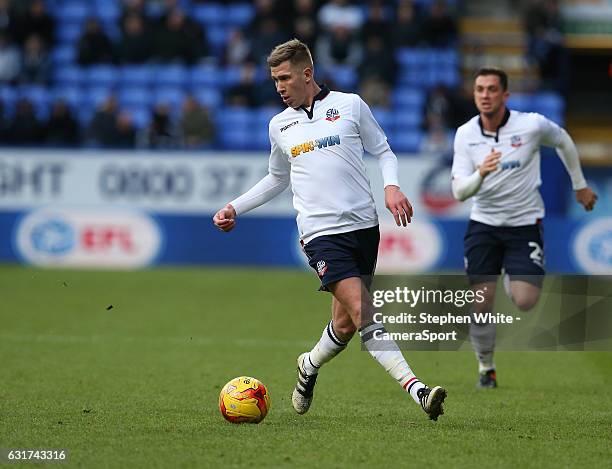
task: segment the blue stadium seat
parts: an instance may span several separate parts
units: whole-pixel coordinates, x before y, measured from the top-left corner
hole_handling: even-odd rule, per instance
[[[82,96],[82,106],[83,108],[95,110],[98,107],[112,94],[113,90],[108,87],[93,87],[83,91]]]
[[[0,88],[0,99],[4,107],[4,112],[11,115],[18,97],[17,90],[13,87],[6,85],[2,85]]]
[[[77,110],[81,106],[83,99],[83,94],[80,88],[76,87],[57,87],[52,91],[53,99],[65,101],[73,110]]]
[[[20,87],[18,90],[19,99],[26,99],[32,103],[38,117],[46,118],[49,112],[49,108],[53,98],[48,88],[43,86],[34,85]]]
[[[65,67],[59,67],[54,69],[54,79],[57,84],[79,86],[86,83],[86,75],[83,69],[77,66],[67,66]]]
[[[534,98],[535,103],[534,104],[536,109],[544,115],[549,114],[562,114],[565,109],[565,103],[563,99],[559,94],[552,92],[540,92],[535,95]]]
[[[420,114],[425,102],[425,94],[422,90],[410,87],[396,87],[396,88],[393,94],[393,103],[395,107],[405,108],[406,107],[413,109],[418,109]]]
[[[185,92],[182,88],[174,87],[168,87],[164,88],[160,88],[156,89],[153,95],[153,100],[155,104],[166,104],[170,106],[172,113],[179,112],[182,106],[183,102],[185,98]]]
[[[68,23],[60,22],[56,30],[56,40],[61,44],[71,45],[77,42],[81,36],[83,29],[83,25],[80,23]]]
[[[337,66],[327,71],[328,75],[333,78],[334,82],[338,85],[340,91],[348,91],[346,92],[354,91],[356,87],[358,79],[358,75],[354,68],[349,66]]]
[[[77,53],[76,48],[72,45],[60,45],[52,49],[51,55],[54,67],[62,67],[76,63],[76,58]]]
[[[94,9],[94,15],[102,22],[117,22],[121,14],[121,9],[119,5],[112,1],[107,0],[103,1],[96,1]]]
[[[254,134],[248,127],[244,128],[227,128],[221,127],[219,130],[220,135],[219,135],[221,144],[225,149],[232,150],[253,150],[253,140]]]
[[[191,11],[191,16],[197,21],[202,23],[206,26],[214,26],[223,23],[226,19],[226,13],[221,4],[211,3],[208,4],[194,5]]]
[[[156,80],[157,67],[149,65],[128,65],[120,68],[119,73],[119,81],[124,86],[148,86]]]
[[[396,110],[393,114],[393,126],[396,131],[416,130],[422,125],[423,115],[421,109],[407,107],[405,108]]]
[[[407,152],[414,153],[420,151],[421,144],[423,137],[422,133],[418,131],[397,131],[392,134],[389,140],[392,147],[396,152]]]
[[[151,119],[151,110],[147,107],[140,107],[132,106],[126,109],[121,109],[127,111],[131,115],[135,129],[141,129],[147,126]]]
[[[246,26],[250,22],[254,15],[254,7],[246,2],[242,4],[235,4],[227,6],[226,9],[225,20],[228,25],[235,26]]]
[[[201,65],[191,68],[189,74],[189,82],[191,87],[194,91],[204,87],[217,87],[221,88],[225,79],[223,70],[212,64],[207,64],[205,65]]]
[[[508,107],[511,109],[523,112],[532,112],[534,109],[534,105],[532,97],[530,95],[519,93],[512,93],[508,100]]]
[[[187,85],[189,78],[188,70],[185,66],[177,65],[167,65],[159,68],[155,76],[155,83],[159,85],[168,86],[179,86],[183,87]]]
[[[221,92],[216,89],[210,88],[202,88],[193,91],[194,96],[199,103],[207,107],[212,111],[216,110],[222,103],[223,99]]]
[[[232,29],[221,25],[217,23],[218,24],[213,24],[207,25],[205,30],[208,42],[214,53],[217,57],[220,57],[225,47],[229,38]]]
[[[97,86],[103,86],[110,87],[116,85],[118,81],[118,73],[117,68],[111,65],[94,65],[85,70],[88,85]]]
[[[387,135],[391,130],[393,122],[393,115],[388,109],[372,107],[371,109],[372,113],[379,124],[382,128]]]
[[[121,106],[129,108],[133,106],[134,107],[150,107],[153,103],[153,98],[148,90],[141,87],[127,87],[121,89],[118,94],[118,99]]]
[[[78,23],[83,22],[91,13],[90,5],[86,2],[78,1],[72,1],[70,2],[64,2],[53,9],[51,12],[54,13],[59,23],[65,22]]]
[[[246,108],[240,107],[226,107],[220,114],[219,119],[223,127],[236,129],[245,128],[251,128],[255,117],[255,113]]]
[[[226,67],[223,71],[223,87],[230,87],[235,85],[239,83],[241,76],[241,71],[240,67],[231,66],[233,67]]]

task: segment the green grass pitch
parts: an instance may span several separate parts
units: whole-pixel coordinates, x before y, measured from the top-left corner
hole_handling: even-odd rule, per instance
[[[476,391],[474,357],[468,352],[405,352],[406,357],[419,377],[431,385],[440,384],[449,389],[445,415],[433,423],[356,342],[321,371],[311,412],[301,417],[295,414],[289,401],[295,378],[295,357],[316,342],[329,316],[330,295],[316,292],[317,280],[311,273],[279,270],[167,269],[133,272],[43,270],[0,265],[0,448],[67,448],[71,467],[318,467],[611,467],[612,401],[612,352],[497,353],[500,388],[492,391]],[[233,425],[224,421],[218,410],[218,391],[229,379],[243,374],[258,377],[268,386],[272,400],[271,412],[260,425]]]

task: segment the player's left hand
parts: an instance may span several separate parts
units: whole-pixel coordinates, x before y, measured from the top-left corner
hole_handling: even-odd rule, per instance
[[[403,194],[398,186],[390,185],[385,187],[385,203],[386,207],[392,214],[396,222],[397,226],[407,226],[411,221],[413,214],[413,209],[410,203],[404,194]]]
[[[590,211],[593,210],[595,204],[598,198],[597,194],[593,190],[588,187],[575,191],[575,195],[577,202],[583,206],[586,211]]]

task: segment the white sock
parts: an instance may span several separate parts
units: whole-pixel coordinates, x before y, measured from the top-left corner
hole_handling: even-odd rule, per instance
[[[379,331],[386,332],[383,326],[377,323],[373,323],[359,330],[363,344],[375,360],[377,360],[390,375],[410,394],[418,405],[420,402],[416,392],[426,386],[418,380],[403,356],[397,344],[394,340],[378,340],[374,338],[375,331]]]
[[[483,373],[487,371],[495,369],[495,365],[493,359],[496,337],[496,324],[477,324],[472,322],[469,329],[471,342],[474,350],[476,354],[479,365],[479,373]]]
[[[340,340],[336,335],[333,329],[332,322],[331,320],[323,331],[321,338],[305,358],[303,365],[303,370],[309,375],[317,374],[320,367],[329,361],[347,347],[347,343]]]

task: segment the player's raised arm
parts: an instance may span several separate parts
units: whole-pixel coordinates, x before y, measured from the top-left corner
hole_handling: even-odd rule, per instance
[[[213,222],[220,230],[227,232],[232,230],[235,226],[235,218],[239,215],[247,212],[257,207],[262,205],[275,197],[288,187],[290,180],[290,165],[287,159],[276,142],[276,129],[272,122],[269,127],[269,132],[271,144],[271,152],[269,162],[268,174],[246,192],[232,201],[214,215]]]
[[[385,206],[390,211],[394,218],[397,226],[407,226],[411,221],[413,214],[413,209],[410,203],[399,187],[398,168],[397,158],[390,147],[384,132],[373,116],[369,107],[361,98],[357,97],[358,105],[360,134],[363,146],[366,151],[377,158],[383,179],[385,195]]]
[[[551,146],[555,148],[558,155],[562,161],[570,177],[577,202],[581,204],[587,212],[593,209],[598,197],[594,191],[589,188],[583,174],[577,149],[572,139],[569,135],[566,130],[556,124],[543,116],[537,114],[541,138],[541,143],[546,146]]]

